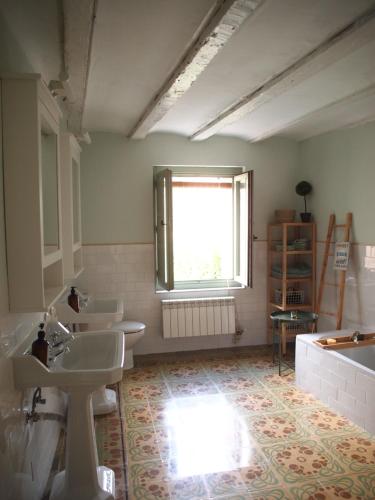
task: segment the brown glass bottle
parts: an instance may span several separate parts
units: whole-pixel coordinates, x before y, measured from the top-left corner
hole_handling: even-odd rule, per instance
[[[32,355],[39,359],[44,365],[48,366],[47,362],[48,360],[48,352],[49,344],[45,339],[45,333],[43,329],[43,324],[40,325],[40,329],[38,332],[38,339],[33,342],[32,345]]]
[[[79,298],[75,290],[75,287],[71,287],[71,292],[69,296],[68,297],[68,303],[70,307],[78,313],[79,313]]]

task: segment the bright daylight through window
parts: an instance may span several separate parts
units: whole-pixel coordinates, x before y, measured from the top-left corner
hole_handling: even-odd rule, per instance
[[[172,177],[173,230],[174,270],[174,281],[195,281],[225,279],[233,279],[233,239],[232,178],[196,177]]]
[[[204,174],[188,174],[180,171],[165,169],[157,172],[155,176],[155,218],[156,240],[157,290],[174,290],[249,286],[251,275],[251,189],[252,171],[236,175],[228,173],[222,174],[217,170],[212,174],[207,175],[207,168]]]

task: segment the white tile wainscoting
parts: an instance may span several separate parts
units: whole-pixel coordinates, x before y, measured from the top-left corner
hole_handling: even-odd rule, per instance
[[[238,324],[244,332],[237,345],[266,344],[266,241],[258,241],[254,243],[253,282],[253,289],[187,292],[155,293],[154,244],[150,244],[84,245],[84,271],[78,282],[79,287],[98,297],[117,296],[124,300],[125,317],[143,322],[147,327],[145,336],[135,349],[136,354],[206,349],[233,346],[233,336],[229,335],[168,339],[163,339],[162,328],[161,300],[194,297],[235,296]]]
[[[174,339],[163,339],[162,334],[161,300],[171,298],[205,297],[234,295],[236,299],[236,308],[239,325],[244,331],[238,345],[253,345],[266,343],[266,241],[255,241],[253,267],[254,272],[252,289],[190,292],[166,293],[156,294],[154,280],[154,245],[150,243],[140,244],[84,245],[84,262],[85,270],[78,282],[78,286],[95,296],[102,297],[118,296],[123,298],[126,317],[144,322],[147,326],[146,336],[136,347],[136,353],[141,354],[185,350],[203,349],[233,346],[232,336]],[[343,323],[344,328],[375,328],[375,245],[353,244],[351,248],[351,259],[346,281],[346,290]],[[322,309],[334,311],[337,303],[336,290],[327,288],[324,295],[324,304]],[[334,328],[333,318],[322,316],[319,321],[319,331],[328,331]],[[317,282],[320,275],[320,269],[324,248],[323,241],[317,244]],[[327,281],[334,282],[333,271],[328,270]]]
[[[375,372],[341,355],[334,350],[325,350],[314,344],[313,340],[322,337],[322,333],[297,336],[296,348],[296,384],[302,389],[311,393],[334,410],[340,413],[369,432],[375,435]],[[330,337],[350,334],[351,330],[342,330],[324,333],[324,336]]]

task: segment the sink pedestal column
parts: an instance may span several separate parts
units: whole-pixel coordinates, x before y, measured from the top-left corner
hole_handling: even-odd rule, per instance
[[[115,483],[114,472],[109,468],[102,466],[98,466],[98,461],[91,401],[92,392],[98,388],[82,386],[74,388],[64,388],[68,394],[68,414],[66,444],[66,469],[55,476],[51,491],[50,500],[114,500],[115,490]]]

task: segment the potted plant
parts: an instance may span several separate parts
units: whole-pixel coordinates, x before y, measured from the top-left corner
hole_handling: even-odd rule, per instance
[[[304,197],[304,205],[305,211],[302,213],[300,213],[301,221],[304,222],[310,222],[311,220],[311,216],[312,216],[311,212],[307,212],[307,209],[306,196],[311,193],[312,189],[312,185],[308,182],[306,181],[302,181],[297,184],[295,189],[297,194]]]

